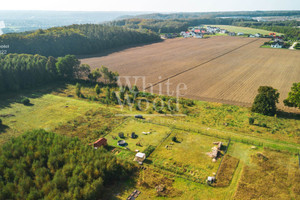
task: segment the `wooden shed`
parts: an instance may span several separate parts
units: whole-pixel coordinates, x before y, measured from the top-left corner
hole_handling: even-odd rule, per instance
[[[101,138],[99,139],[93,143],[89,144],[92,145],[94,145],[92,146],[96,149],[102,146],[106,146],[107,144],[107,139],[103,138]]]

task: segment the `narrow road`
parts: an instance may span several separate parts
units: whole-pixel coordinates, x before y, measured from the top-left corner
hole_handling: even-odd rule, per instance
[[[294,48],[297,44],[299,42],[294,42],[292,46],[289,47],[290,50],[296,50]]]

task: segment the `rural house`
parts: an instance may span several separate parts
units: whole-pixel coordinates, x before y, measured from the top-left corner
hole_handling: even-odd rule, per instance
[[[103,138],[101,138],[99,139],[93,143],[88,144],[90,145],[94,145],[92,146],[96,149],[102,146],[106,146],[107,144],[107,139]]]
[[[253,36],[257,37],[261,37],[263,36],[259,33],[257,33]]]
[[[270,46],[273,48],[283,48],[284,44],[280,42],[275,42],[277,43],[274,43]]]

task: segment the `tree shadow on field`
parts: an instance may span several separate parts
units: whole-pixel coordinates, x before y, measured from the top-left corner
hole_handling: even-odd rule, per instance
[[[278,111],[277,112],[277,116],[278,118],[291,119],[300,120],[300,114],[298,113],[284,112],[286,111],[280,110]]]
[[[8,128],[9,130],[9,126],[5,125],[1,124],[3,125],[0,125],[0,134],[1,134],[7,130]]]
[[[11,108],[11,104],[18,103],[22,104],[21,103],[21,101],[24,97],[33,99],[42,97],[43,96],[47,94],[49,94],[53,92],[60,92],[66,89],[67,89],[67,82],[55,82],[57,83],[46,84],[48,85],[39,86],[33,89],[24,89],[19,91],[4,93],[6,94],[0,94],[0,115],[1,113],[1,109],[7,108]],[[30,103],[26,105],[23,106],[32,106],[35,104]]]

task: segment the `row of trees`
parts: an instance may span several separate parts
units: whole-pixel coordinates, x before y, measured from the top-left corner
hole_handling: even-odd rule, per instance
[[[83,145],[78,138],[71,138],[58,135],[40,130],[28,132],[17,138],[15,138],[3,145],[0,150],[0,199],[92,199],[90,200],[108,198],[103,191],[111,183],[126,178],[133,172],[134,168],[132,164],[125,161],[118,160],[115,156],[103,148],[95,150],[90,146]]]
[[[258,90],[258,94],[255,98],[251,110],[254,112],[260,113],[266,115],[270,115],[272,116],[276,114],[277,110],[276,105],[279,101],[279,92],[275,89],[269,86],[260,86]],[[300,108],[300,82],[298,83],[294,83],[288,95],[288,98],[283,101],[285,106]]]
[[[0,55],[0,93],[11,91],[16,91],[21,89],[33,87],[37,85],[41,85],[59,80],[69,80],[87,78],[94,82],[102,77],[107,82],[112,83],[117,81],[118,73],[110,71],[106,67],[102,66],[101,69],[97,69],[91,72],[90,66],[85,64],[80,64],[80,61],[73,55],[67,55],[63,57],[55,58],[51,56],[47,58],[47,57],[38,55],[20,54],[9,54],[7,55]]]
[[[160,37],[156,34],[150,31],[144,31],[144,32],[128,29],[121,27],[110,26],[95,24],[87,24],[83,25],[75,25],[51,28],[46,30],[39,30],[31,32],[8,34],[1,35],[0,38],[1,44],[9,45],[8,53],[16,53],[37,54],[47,56],[63,56],[69,54],[80,55],[98,53],[111,48],[121,47],[127,45],[132,45],[160,41]]]
[[[209,18],[228,17],[226,18],[233,17],[246,17],[244,16],[252,17],[273,16],[298,16],[300,15],[300,11],[234,11],[230,12],[193,12],[187,13],[187,12],[163,14],[159,13],[150,14],[146,14],[135,16],[136,17],[143,19],[186,19],[205,18]]]
[[[300,26],[300,22],[298,21],[291,21],[271,22],[253,22],[247,21],[245,22],[234,22],[233,25],[247,27],[262,29],[270,31],[277,32],[285,34],[285,38],[289,40],[299,40],[300,38],[300,29],[297,27]]]

